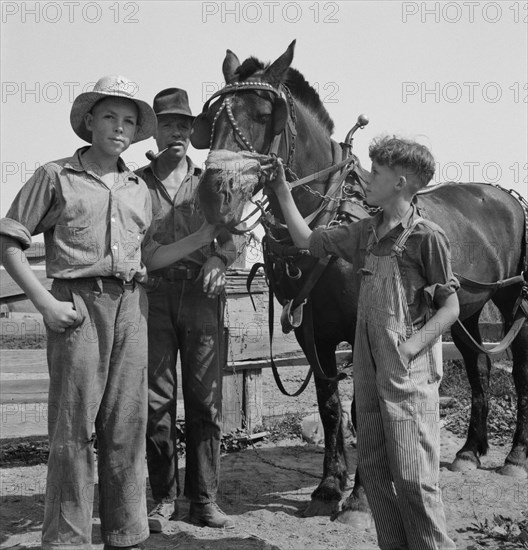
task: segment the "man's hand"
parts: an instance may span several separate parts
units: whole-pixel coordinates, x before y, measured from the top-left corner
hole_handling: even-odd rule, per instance
[[[69,327],[73,325],[78,319],[78,313],[74,308],[74,304],[71,302],[65,302],[57,300],[52,297],[52,299],[48,305],[41,311],[45,322],[50,329],[55,332],[62,333]]]
[[[221,294],[225,290],[226,277],[225,275],[226,267],[223,261],[218,256],[211,256],[204,264],[201,270],[200,274],[203,278],[203,290],[209,298],[214,298]]]
[[[270,189],[276,193],[279,193],[290,188],[285,175],[282,159],[274,156],[266,159],[261,166],[261,168],[263,175],[266,180],[264,186],[264,193],[268,189]]]
[[[211,224],[205,219],[203,223],[197,231],[205,242],[209,242],[213,241],[221,230],[222,229],[218,226]]]

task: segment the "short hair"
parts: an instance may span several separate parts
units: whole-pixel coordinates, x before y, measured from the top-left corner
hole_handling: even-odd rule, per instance
[[[430,182],[433,177],[435,170],[435,160],[429,149],[425,146],[414,141],[408,140],[395,136],[384,136],[379,138],[374,139],[369,148],[369,156],[372,161],[376,162],[380,165],[392,168],[399,166],[405,170],[415,175],[420,183],[419,188],[424,187]]]

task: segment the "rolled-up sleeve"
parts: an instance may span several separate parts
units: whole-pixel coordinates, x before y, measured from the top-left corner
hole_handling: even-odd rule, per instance
[[[460,285],[453,273],[451,265],[451,260],[450,245],[446,235],[442,230],[431,230],[425,234],[422,244],[422,260],[426,277],[427,285],[424,289],[427,298],[437,304],[442,304],[446,300],[448,296],[458,291]]]
[[[357,252],[361,231],[361,221],[347,225],[342,225],[329,228],[320,227],[315,229],[310,236],[309,245],[309,252],[315,257],[321,258],[330,255],[339,257],[352,263],[357,262]]]
[[[148,230],[142,243],[142,249],[141,254],[142,262],[146,267],[148,269],[154,255],[157,250],[162,246],[159,242],[155,241],[153,237],[154,232],[151,224],[151,228]]]
[[[31,236],[41,233],[53,227],[55,218],[53,208],[55,197],[55,182],[43,166],[38,168],[30,179],[24,185],[15,198],[5,218],[0,219],[0,234],[8,236],[18,241],[24,250],[30,247],[31,241]]]

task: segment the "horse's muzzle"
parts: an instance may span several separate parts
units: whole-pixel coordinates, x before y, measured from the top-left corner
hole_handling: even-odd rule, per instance
[[[237,200],[237,193],[232,190],[232,184],[226,174],[220,170],[214,169],[206,169],[202,176],[198,189],[198,196],[200,207],[206,219],[209,223],[222,226],[233,227],[240,221],[244,204],[241,200]]]

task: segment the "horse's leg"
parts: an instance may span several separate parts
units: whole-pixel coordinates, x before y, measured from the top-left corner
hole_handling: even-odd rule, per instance
[[[311,501],[302,514],[306,517],[321,515],[329,515],[335,511],[341,498],[347,482],[347,468],[344,450],[344,437],[342,421],[342,413],[337,381],[331,382],[314,377],[319,411],[324,430],[325,448],[322,479],[318,486],[311,495]],[[318,342],[317,349],[321,365],[326,373],[334,376],[337,372],[334,345]]]
[[[528,324],[526,322],[513,342],[511,347],[513,358],[513,377],[517,395],[517,422],[511,450],[506,458],[504,466],[498,470],[501,474],[524,479],[527,475],[528,429]],[[506,330],[511,326],[514,301],[519,293],[510,293],[510,300],[497,300],[497,304],[505,320],[505,326]]]
[[[367,529],[372,526],[373,520],[370,510],[365,491],[361,483],[359,471],[356,467],[354,482],[354,486],[352,491],[343,504],[341,510],[337,515],[335,519],[340,522],[351,526],[357,529]],[[355,395],[351,408],[351,416],[354,427],[357,427],[355,405]]]
[[[467,346],[462,339],[456,325],[452,329],[452,335],[454,343],[461,353],[465,363],[466,370],[472,393],[472,403],[470,420],[466,442],[460,450],[456,453],[456,457],[450,467],[451,471],[461,471],[474,470],[480,466],[480,456],[486,454],[488,450],[487,431],[488,399],[489,377],[491,366],[491,362],[488,356],[477,352]],[[464,321],[464,325],[468,331],[477,342],[481,343],[478,321],[481,310]]]

